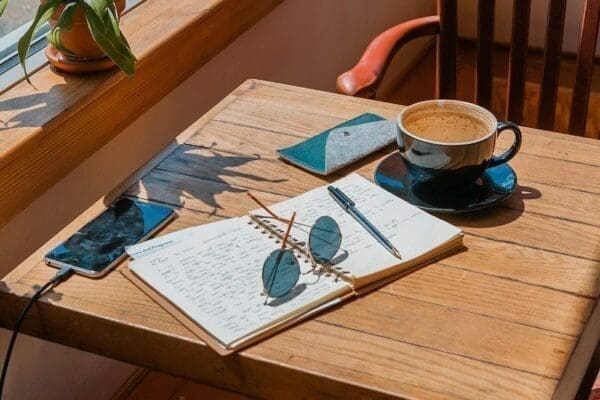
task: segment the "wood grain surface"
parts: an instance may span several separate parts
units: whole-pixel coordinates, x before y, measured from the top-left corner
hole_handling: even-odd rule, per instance
[[[292,328],[234,356],[220,358],[117,272],[97,281],[75,276],[48,294],[32,310],[24,326],[29,334],[247,395],[268,398],[287,398],[534,399],[571,398],[576,391],[600,335],[596,302],[600,289],[600,216],[597,211],[600,198],[600,142],[525,128],[522,151],[511,163],[519,176],[519,188],[510,200],[495,209],[468,215],[441,216],[465,230],[465,251],[421,269],[378,290]],[[178,146],[174,146],[93,206],[0,282],[0,325],[11,328],[22,305],[36,286],[42,284],[56,272],[40,263],[44,252],[97,214],[107,202],[123,191],[124,195],[176,207],[179,217],[164,229],[163,233],[244,214],[256,206],[244,193],[250,189],[268,204],[283,200],[355,171],[371,180],[376,163],[395,150],[391,146],[348,168],[326,178],[310,174],[277,159],[276,148],[294,143],[359,114],[370,111],[393,119],[401,106],[250,79],[180,136]],[[499,148],[509,144],[500,140]]]

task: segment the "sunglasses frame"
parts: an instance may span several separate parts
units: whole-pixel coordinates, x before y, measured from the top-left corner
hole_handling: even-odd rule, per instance
[[[325,270],[328,266],[329,262],[317,262],[313,253],[310,247],[310,238],[316,226],[315,222],[311,227],[308,235],[309,239],[307,243],[302,242],[298,242],[292,239],[291,249],[289,249],[297,264],[300,265],[300,262],[294,253],[294,251],[300,252],[302,250],[297,248],[302,245],[306,247],[306,251],[301,253],[307,257],[307,263],[309,257],[312,268],[310,271],[304,273],[300,272],[297,279],[288,291],[278,296],[273,296],[269,294],[269,289],[265,285],[263,279],[263,292],[262,294],[266,296],[264,305],[267,305],[269,297],[276,298],[280,298],[285,296],[291,292],[296,286],[298,282],[300,274],[306,274],[312,272],[319,266]],[[277,251],[281,252],[286,251],[286,245],[288,241],[290,232],[295,220],[296,212],[294,212],[291,219],[287,219],[279,216],[272,211],[258,199],[250,193],[246,192],[249,197],[268,213],[271,218],[287,224],[288,225],[283,238],[281,248]],[[278,263],[273,272],[272,271],[274,281],[279,265]],[[335,223],[339,230],[339,226],[333,218],[328,217]],[[254,216],[258,218],[263,218],[266,216]],[[265,261],[265,265],[268,259],[268,257]],[[265,267],[263,263],[263,272]]]
[[[264,270],[265,266],[271,255],[269,256],[263,265],[263,292],[265,295],[265,305],[267,304],[269,297],[273,297],[277,298],[282,297],[286,295],[296,286],[299,279],[300,273],[295,280],[294,284],[284,293],[278,296],[272,296],[270,293],[272,286],[275,282],[275,280],[279,268],[280,262],[277,262],[267,281],[266,287],[265,288],[264,275]],[[277,257],[283,258],[286,251],[290,251],[292,256],[295,261],[297,265],[299,265],[297,257],[294,254],[294,248],[290,249],[286,249],[286,246],[292,226],[296,216],[296,212],[294,212],[289,222],[283,238],[281,248],[277,252]],[[273,281],[269,286],[269,281]]]

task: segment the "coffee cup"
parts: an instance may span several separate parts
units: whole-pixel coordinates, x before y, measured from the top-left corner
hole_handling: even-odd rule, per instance
[[[492,113],[482,107],[471,103],[455,100],[431,100],[417,103],[405,108],[397,118],[397,144],[408,171],[416,181],[443,186],[464,186],[475,182],[487,169],[507,162],[518,153],[521,143],[521,132],[518,126],[512,122],[498,121]],[[499,156],[493,155],[497,136],[505,130],[514,132],[515,140],[510,148]]]

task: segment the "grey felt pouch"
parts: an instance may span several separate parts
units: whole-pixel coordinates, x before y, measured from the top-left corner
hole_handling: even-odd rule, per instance
[[[396,126],[395,121],[390,121],[375,114],[365,113],[290,147],[279,149],[278,154],[285,160],[311,172],[322,175],[327,175],[363,158],[368,155],[394,142],[396,135]]]

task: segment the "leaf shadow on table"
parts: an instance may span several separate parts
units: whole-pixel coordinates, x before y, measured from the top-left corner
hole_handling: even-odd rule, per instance
[[[252,155],[240,154],[213,149],[216,143],[211,146],[199,146],[181,145],[159,164],[152,172],[147,175],[135,186],[129,190],[128,194],[135,195],[146,199],[206,213],[212,216],[223,211],[227,211],[228,205],[236,200],[226,194],[241,194],[251,191],[258,190],[268,193],[270,184],[286,182],[286,178],[273,179],[265,178],[269,171],[261,175],[243,172],[243,167],[247,164],[261,160],[261,156],[257,154]],[[239,201],[245,201],[245,196]]]
[[[10,91],[10,97],[4,100],[0,100],[0,132],[25,127],[40,127],[47,123],[49,116],[59,114],[69,105],[65,103],[75,91],[82,89],[84,85],[89,85],[102,78],[102,74],[86,77],[84,82],[79,78],[74,77],[68,74],[59,74],[62,78],[63,82],[53,85],[46,92],[35,88],[33,93],[27,88],[15,88]],[[19,96],[19,93],[29,93],[25,94]]]
[[[497,206],[485,210],[477,211],[461,214],[439,214],[436,215],[450,223],[461,226],[480,228],[486,228],[500,226],[508,224],[518,219],[524,213],[527,201],[532,201],[542,197],[542,193],[534,187],[518,185],[512,196],[504,202]]]
[[[44,121],[44,109],[48,107],[55,95],[53,92],[60,92],[59,87],[64,85],[55,85],[47,92],[39,92],[18,97],[11,98],[7,100],[0,101],[0,111],[7,114],[11,111],[17,111],[17,113],[7,118],[0,116],[0,131],[5,131],[18,128],[27,127],[38,127],[42,125]]]

